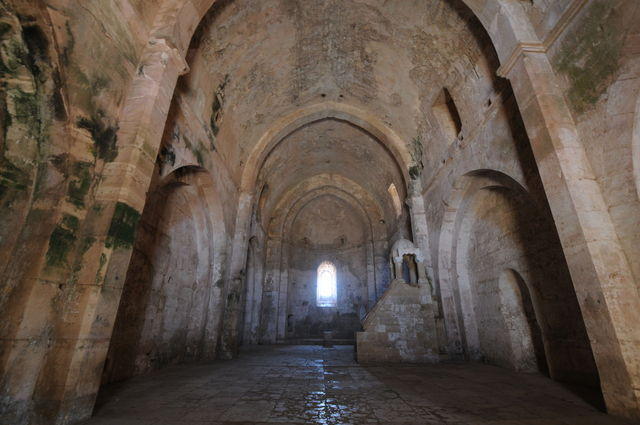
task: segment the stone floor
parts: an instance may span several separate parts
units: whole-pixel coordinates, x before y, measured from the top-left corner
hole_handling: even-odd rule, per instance
[[[326,348],[315,346],[274,346],[246,349],[237,360],[201,365],[172,367],[107,388],[100,397],[94,418],[85,425],[252,424],[447,424],[466,425],[485,424],[522,425],[526,424],[589,425],[623,424],[598,411],[558,384],[541,376],[520,374],[487,365],[453,364],[426,366],[386,366],[364,367],[354,362],[353,346]]]

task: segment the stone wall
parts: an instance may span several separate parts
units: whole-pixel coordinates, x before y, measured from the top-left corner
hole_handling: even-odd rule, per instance
[[[99,190],[122,147],[118,143],[119,113],[147,42],[150,26],[128,2],[86,2],[82,6],[62,1],[26,1],[0,1],[0,116],[0,266],[0,310],[2,314],[0,359],[2,422],[20,424],[57,421],[61,406],[73,412],[91,412],[96,389],[86,390],[101,379],[102,357],[106,352],[115,310],[119,299],[119,272],[112,268],[106,285],[110,259],[127,264],[127,251],[132,245],[132,228],[142,208],[138,205],[98,196]]]
[[[368,297],[367,272],[367,235],[362,217],[347,204],[338,199],[329,197],[319,197],[310,202],[298,215],[287,239],[288,265],[287,321],[286,338],[299,340],[312,339],[321,339],[324,331],[332,331],[335,339],[354,340],[356,331],[360,330],[360,315],[367,310]],[[318,265],[326,261],[330,262],[337,268],[337,307],[318,307],[316,294]]]
[[[454,149],[437,174],[447,178],[432,180],[425,194],[429,227],[436,230],[430,234],[430,244],[435,260],[436,281],[440,291],[449,341],[449,355],[458,355],[520,370],[531,370],[534,357],[539,371],[550,373],[552,377],[597,387],[599,380],[572,283],[541,185],[534,172],[535,166],[519,117],[496,111],[488,111],[484,129]],[[499,286],[500,278],[505,270],[514,270],[524,278],[531,302],[522,305],[517,315],[528,318],[527,323],[531,336],[530,353],[525,356],[515,354],[513,337],[507,330],[504,313],[507,307],[503,302]],[[506,107],[513,104],[513,98],[502,101]]]
[[[369,228],[365,246],[367,305],[372,306],[390,282],[386,252],[393,241],[413,234],[441,300],[437,320],[446,322],[450,357],[465,356],[528,370],[538,346],[535,326],[529,326],[531,344],[514,344],[536,317],[549,371],[554,378],[593,384],[601,374],[603,393],[612,412],[638,418],[640,369],[637,363],[640,265],[639,148],[638,2],[634,0],[515,1],[501,0],[428,0],[417,2],[274,0],[191,0],[133,1],[0,0],[0,256],[0,309],[2,313],[0,358],[3,422],[67,422],[89,416],[101,378],[121,296],[125,292],[111,355],[121,351],[133,334],[122,317],[134,313],[145,350],[131,350],[125,363],[110,362],[107,375],[117,379],[170,362],[236,352],[239,330],[245,327],[249,342],[276,340],[286,328],[288,260],[283,243],[300,204],[331,193],[363,211]],[[213,240],[176,256],[192,271],[181,277],[155,266],[176,251],[171,240],[192,244],[209,221]],[[156,309],[167,300],[192,300],[199,320],[211,311],[219,320],[156,328],[150,323],[184,320],[182,309]],[[154,198],[176,184],[186,198],[170,197],[169,205],[153,204]],[[501,333],[479,332],[476,345],[467,325],[475,321],[502,329]],[[397,212],[388,190],[392,183],[409,207]],[[207,293],[220,304],[205,306],[196,294]],[[204,205],[195,193],[215,193],[215,200]],[[300,270],[309,273],[311,260],[302,258]],[[180,282],[174,288],[163,284],[163,276]],[[135,233],[140,220],[151,228]]]
[[[392,281],[389,288],[363,321],[363,331],[357,333],[357,358],[360,363],[427,363],[440,361],[440,348],[438,344],[438,334],[435,321],[437,306],[432,301],[429,285],[413,286],[397,279]]]
[[[638,287],[640,272],[640,256],[636,248],[640,242],[640,198],[638,194],[640,182],[637,178],[637,164],[633,160],[639,155],[634,149],[633,132],[638,120],[637,111],[637,101],[640,95],[640,73],[637,68],[640,61],[640,30],[636,24],[640,16],[640,5],[634,1],[615,0],[611,1],[593,1],[584,6],[563,34],[550,48],[549,55],[570,106],[579,134],[580,142],[584,147],[611,214],[617,235],[628,259]]]
[[[476,324],[469,325],[469,341],[477,338],[468,348],[486,361],[519,370],[550,370],[552,377],[562,380],[572,380],[598,386],[597,377],[585,330],[566,266],[553,228],[521,194],[505,188],[488,188],[478,191],[471,200],[461,224],[458,243],[457,264],[460,285],[469,286],[461,292],[470,291],[471,304],[466,307],[476,315]],[[514,309],[505,301],[505,291],[503,274],[507,269],[518,274],[523,284],[516,295],[520,299],[515,308],[516,319],[528,322],[518,325],[529,333],[524,336],[511,333],[509,311]],[[520,343],[526,344],[530,352],[525,357],[518,352]],[[473,326],[477,326],[476,337],[471,337]],[[586,373],[590,369],[594,375],[590,379]]]
[[[104,383],[121,380],[171,364],[215,358],[223,308],[223,293],[228,241],[219,203],[207,182],[207,175],[203,170],[184,168],[176,172],[173,179],[160,187],[152,195],[143,214],[125,284],[105,369]]]

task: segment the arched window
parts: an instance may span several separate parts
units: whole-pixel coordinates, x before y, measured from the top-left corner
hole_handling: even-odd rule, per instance
[[[330,262],[324,262],[317,268],[317,307],[336,307],[337,303],[337,290],[336,267]]]
[[[389,187],[388,188],[388,192],[391,196],[394,207],[396,214],[397,218],[398,217],[402,214],[402,203],[401,203],[399,194],[396,187],[394,183],[391,183]]]
[[[447,88],[443,88],[440,94],[436,99],[433,105],[432,110],[444,134],[450,141],[456,139],[460,134],[462,130],[462,122],[457,107],[450,94]]]

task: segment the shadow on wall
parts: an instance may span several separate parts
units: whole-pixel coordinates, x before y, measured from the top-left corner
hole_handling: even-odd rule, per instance
[[[525,282],[518,272],[512,269],[502,271],[498,282],[499,302],[501,316],[508,334],[508,340],[511,346],[512,360],[512,368],[519,371],[534,372],[541,370],[546,372],[547,364],[541,332],[535,313],[529,290]]]
[[[445,217],[441,234],[439,270],[443,303],[447,320],[447,330],[450,340],[457,340],[458,346],[467,358],[484,361],[517,370],[548,372],[553,379],[599,388],[599,378],[571,279],[553,221],[546,209],[539,206],[517,182],[501,173],[489,169],[467,174],[458,180]]]
[[[170,364],[193,360],[211,359],[215,357],[222,307],[222,281],[226,242],[226,237],[219,200],[208,173],[197,167],[184,167],[176,171],[150,193],[143,213],[125,283],[103,377],[103,384],[126,379]]]

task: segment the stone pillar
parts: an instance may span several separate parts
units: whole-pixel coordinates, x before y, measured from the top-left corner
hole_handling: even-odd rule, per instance
[[[371,241],[366,244],[367,275],[367,306],[366,310],[367,312],[372,309],[376,302],[376,280],[374,243],[375,242]]]
[[[117,153],[115,161],[105,163],[95,194],[95,202],[80,216],[62,215],[68,217],[50,237],[49,251],[55,243],[56,231],[65,232],[74,243],[66,257],[70,267],[53,266],[42,260],[35,278],[22,282],[25,297],[20,307],[22,320],[4,357],[3,398],[13,403],[30,403],[27,409],[35,413],[33,419],[24,416],[15,420],[62,424],[78,421],[90,416],[98,389],[133,245],[136,226],[145,202],[175,85],[179,76],[188,70],[180,51],[169,47],[163,39],[153,39],[142,56],[138,75],[134,78],[119,121]]]
[[[429,295],[429,302],[431,302],[431,298],[434,293],[433,288],[429,279],[426,270],[425,259],[416,255],[415,258],[418,277],[418,282],[419,286],[424,287],[426,291]]]
[[[374,241],[373,245],[374,265],[376,271],[375,276],[375,298],[373,303],[369,308],[373,308],[378,299],[382,296],[383,290],[393,278],[392,274],[395,272],[390,269],[388,257],[388,243],[385,239],[380,241]]]
[[[262,239],[259,256],[257,260],[257,267],[255,275],[254,290],[254,301],[253,308],[251,312],[251,323],[250,327],[251,331],[251,344],[257,344],[258,342],[260,326],[260,317],[262,306],[263,283],[264,277],[264,246],[265,242]]]
[[[599,371],[603,394],[610,413],[640,420],[640,363],[637,359],[640,348],[640,297],[628,263],[620,244],[600,188],[580,140],[574,121],[547,54],[548,44],[542,43],[520,3],[506,0],[464,0],[489,32],[502,64],[497,74],[510,79],[527,132],[567,261]],[[575,11],[576,7],[568,7],[567,12]],[[568,14],[567,18],[565,26],[572,20]],[[573,3],[580,6],[585,1]]]
[[[640,298],[626,258],[620,244],[600,188],[579,138],[576,127],[545,51],[520,44],[499,73],[510,79],[527,131],[568,264],[600,375],[603,393],[610,413],[640,419],[640,363],[637,358],[640,350]]]
[[[226,302],[223,316],[220,354],[221,358],[230,359],[237,355],[238,347],[238,336],[241,329],[240,321],[242,305],[241,301],[246,279],[244,275],[248,250],[248,245],[254,196],[250,193],[242,192],[239,197],[235,226],[235,231],[232,243],[231,254],[228,271],[228,277],[225,287],[225,298]]]
[[[278,286],[279,287],[278,294],[278,308],[277,317],[278,323],[277,342],[283,342],[286,338],[287,312],[288,303],[289,263],[289,255],[290,245],[282,241],[280,265],[280,280]]]
[[[394,278],[398,280],[403,280],[404,282],[403,274],[403,270],[402,266],[403,260],[402,256],[398,256],[400,257],[393,257],[394,273]]]
[[[410,212],[414,244],[421,252],[424,260],[423,262],[427,276],[433,276],[433,267],[430,258],[431,253],[429,247],[429,237],[427,220],[426,215],[426,210],[422,193],[422,186],[421,181],[417,180],[411,182],[409,190],[409,198],[408,203]]]
[[[259,343],[272,344],[276,343],[277,330],[278,286],[279,269],[281,254],[282,242],[281,238],[269,237],[266,244],[266,254],[265,267],[261,306],[262,310],[260,313],[260,326]]]
[[[415,256],[416,265],[417,269],[418,280],[419,282],[423,282],[428,281],[426,272],[426,268],[424,258],[417,256]]]

